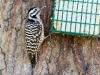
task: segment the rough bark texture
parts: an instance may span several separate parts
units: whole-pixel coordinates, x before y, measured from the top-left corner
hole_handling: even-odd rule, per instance
[[[100,75],[100,39],[89,37],[84,37],[72,36],[57,34],[52,34],[50,39],[49,37],[46,39],[45,40],[40,48],[38,55],[38,61],[34,69],[32,69],[30,62],[28,58],[26,49],[25,40],[25,33],[24,28],[25,30],[25,25],[27,18],[27,12],[29,9],[30,8],[34,6],[39,7],[43,7],[41,6],[45,5],[48,7],[42,12],[41,16],[41,20],[42,18],[45,28],[45,35],[48,35],[49,33],[50,21],[52,9],[53,0],[0,0],[0,75]]]

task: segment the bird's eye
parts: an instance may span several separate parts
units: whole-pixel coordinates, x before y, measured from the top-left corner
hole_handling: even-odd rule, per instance
[[[37,11],[37,9],[34,9],[33,13]]]
[[[37,11],[37,9],[34,10]]]

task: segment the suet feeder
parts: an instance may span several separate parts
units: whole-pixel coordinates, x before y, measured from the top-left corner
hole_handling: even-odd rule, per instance
[[[93,36],[100,37],[99,33],[100,35],[100,0],[55,0],[54,3],[54,5],[52,17],[52,22],[50,30],[51,32],[65,34],[73,35],[86,36]]]

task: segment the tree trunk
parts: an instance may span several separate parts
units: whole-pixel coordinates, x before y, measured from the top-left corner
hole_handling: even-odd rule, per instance
[[[52,11],[53,1],[51,0],[0,0],[0,42],[0,75],[100,75],[100,39],[89,37],[84,37],[72,36],[57,34],[51,34],[51,38],[49,37],[46,39],[44,41],[39,50],[38,55],[38,61],[34,68],[32,68],[30,61],[27,55],[26,47],[25,42],[25,26],[27,18],[28,9],[34,6],[37,7],[41,7],[44,5],[48,6],[47,7],[41,14],[41,18],[43,21],[45,29],[45,35],[46,37],[49,33],[49,30],[51,21],[50,20]]]

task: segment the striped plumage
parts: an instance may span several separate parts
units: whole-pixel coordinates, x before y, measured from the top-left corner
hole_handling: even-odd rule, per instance
[[[26,41],[27,51],[30,56],[31,54],[31,61],[34,55],[35,55],[35,60],[37,63],[37,51],[39,47],[42,43],[45,37],[44,36],[44,27],[42,22],[40,18],[40,14],[41,10],[45,7],[40,8],[42,9],[37,8],[33,7],[35,8],[31,8],[28,13],[29,16],[28,21],[27,21],[25,30],[26,34]]]

